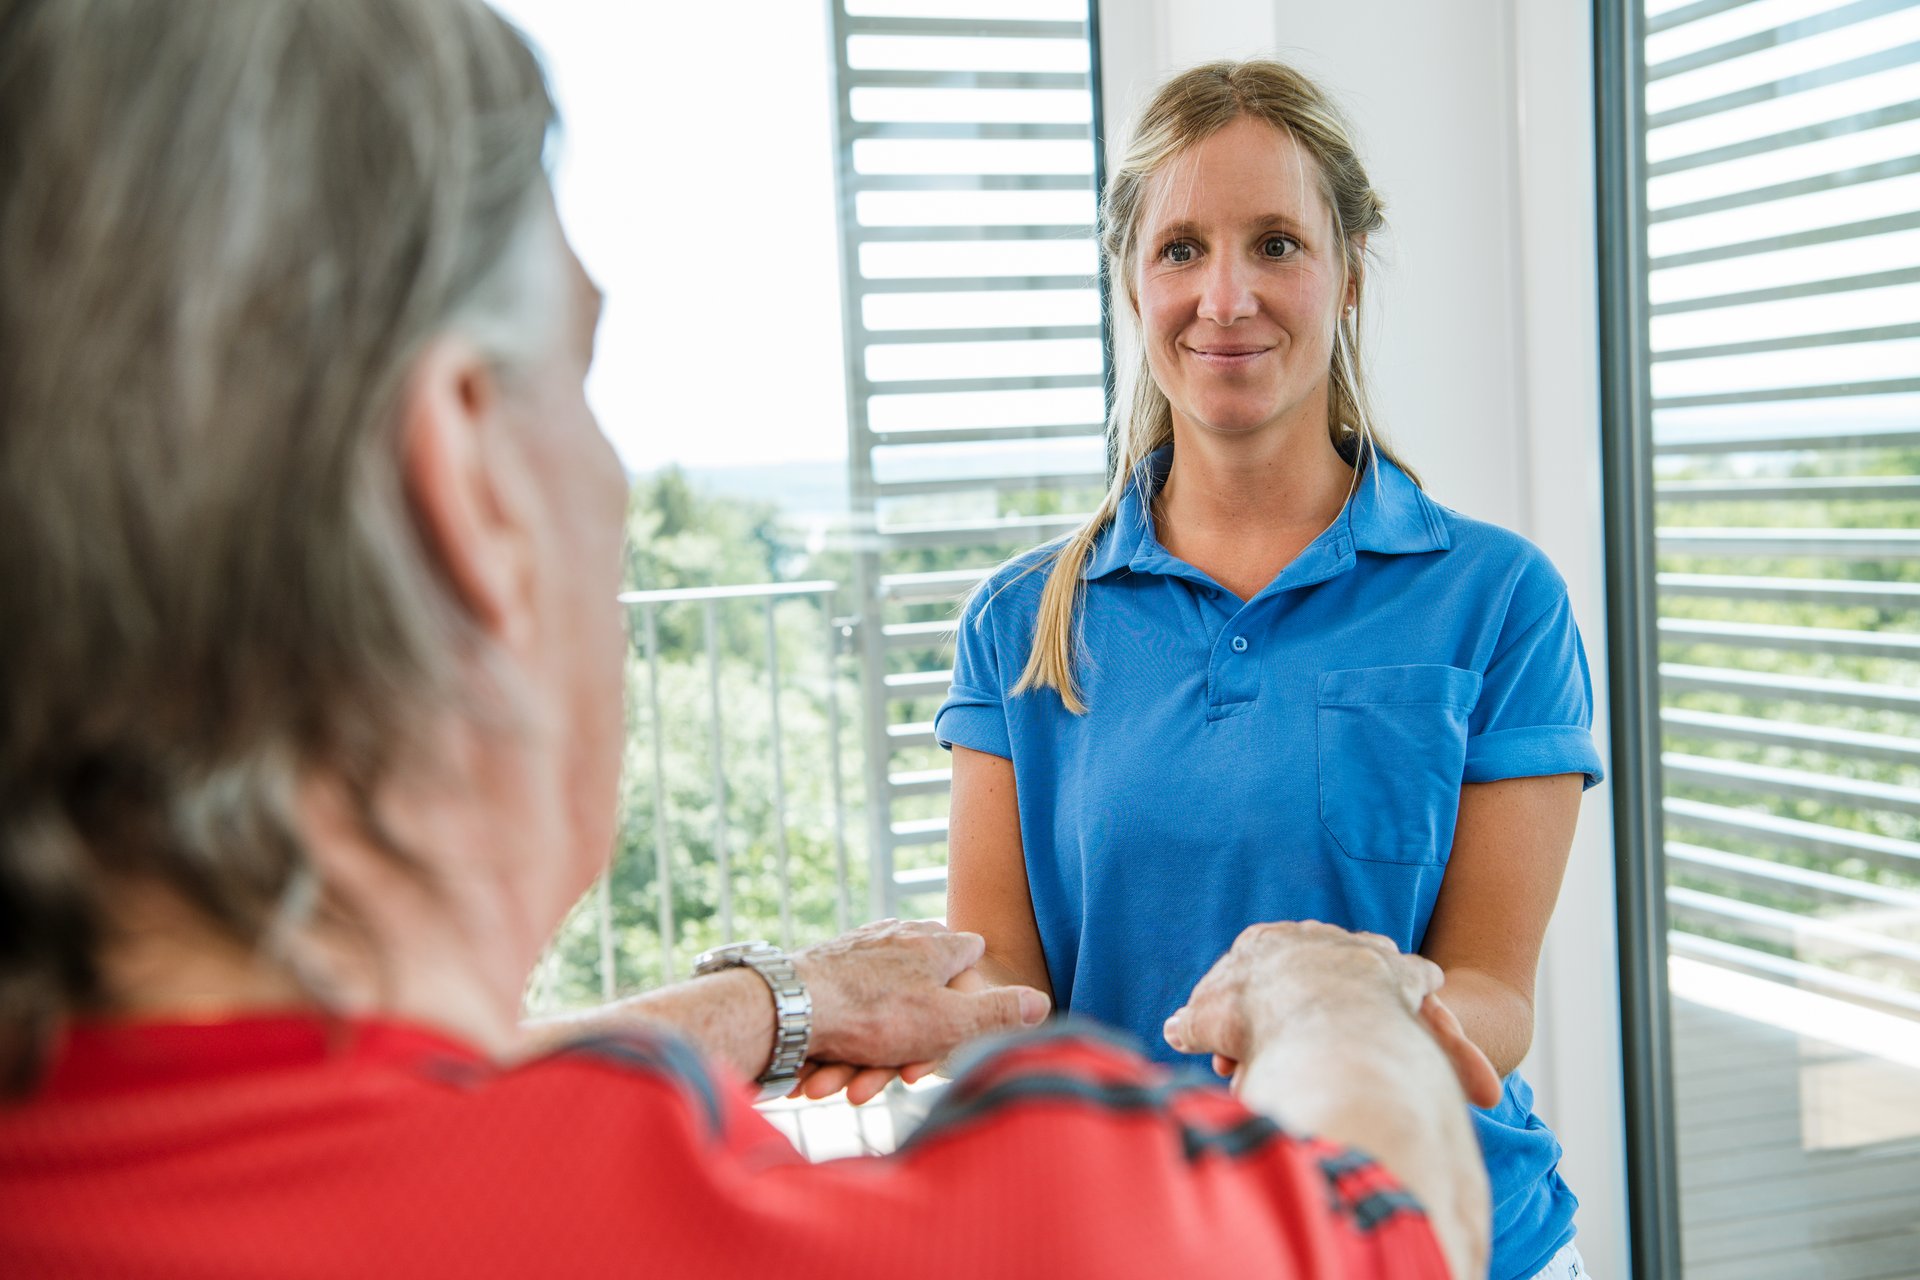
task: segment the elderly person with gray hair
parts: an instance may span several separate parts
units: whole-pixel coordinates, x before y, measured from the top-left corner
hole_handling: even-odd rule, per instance
[[[809,1166],[750,1107],[749,1079],[790,1083],[803,1060],[859,1092],[979,1035],[1042,1021],[1039,992],[950,988],[982,954],[978,936],[888,921],[795,954],[730,951],[709,975],[556,1025],[523,1026],[518,1007],[534,959],[608,857],[621,732],[622,624],[614,599],[627,485],[582,395],[599,299],[561,236],[540,158],[553,111],[535,60],[514,30],[475,0],[0,0],[0,1074],[0,1256],[11,1274],[50,1276],[637,1274],[1466,1276],[1485,1269],[1487,1194],[1462,1100],[1494,1089],[1490,1068],[1433,1001],[1438,971],[1374,938],[1311,925],[1263,926],[1246,934],[1168,1024],[1170,1040],[1240,1062],[1238,1094],[1170,1080],[1126,1051],[1072,1029],[1010,1037],[977,1054],[898,1156]]]

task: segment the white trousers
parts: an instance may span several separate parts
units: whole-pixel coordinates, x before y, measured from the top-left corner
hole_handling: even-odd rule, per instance
[[[1556,1253],[1532,1280],[1591,1280],[1591,1277],[1575,1244],[1570,1242]]]

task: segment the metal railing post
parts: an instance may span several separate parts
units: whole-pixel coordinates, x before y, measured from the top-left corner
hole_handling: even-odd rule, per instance
[[[613,930],[611,891],[612,867],[611,863],[599,879],[596,890],[599,937],[601,987],[603,999],[611,1001],[617,993],[616,963]]]
[[[836,923],[839,931],[844,932],[851,927],[849,868],[846,843],[846,819],[842,765],[842,738],[839,703],[839,652],[844,630],[834,617],[832,597],[824,597],[823,602],[823,618],[826,626],[825,669],[825,693],[828,728],[830,777],[832,802],[836,880]]]
[[[709,715],[714,805],[714,853],[718,883],[717,889],[721,941],[731,940],[734,936],[731,857],[727,841],[726,803],[726,783],[723,743],[723,719],[720,685],[716,602],[709,598],[704,601],[703,611],[709,694]]]
[[[676,975],[674,956],[675,924],[664,777],[665,731],[660,699],[659,639],[656,606],[650,602],[643,607],[649,670],[649,703],[653,737],[652,782],[659,938],[662,956],[662,982],[671,982]]]
[[[775,610],[776,598],[769,596],[764,611],[768,675],[773,803],[776,838],[776,865],[779,899],[781,942],[783,947],[791,948],[793,944],[792,899],[783,761],[783,745],[779,704],[780,696],[779,660]]]

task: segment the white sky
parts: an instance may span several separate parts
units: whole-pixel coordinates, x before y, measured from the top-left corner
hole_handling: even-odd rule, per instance
[[[588,397],[626,464],[639,472],[670,462],[706,466],[843,458],[846,434],[825,4],[795,0],[738,0],[718,10],[700,5],[609,4],[602,0],[493,0],[541,48],[564,121],[555,182],[561,217],[578,255],[608,296]]]

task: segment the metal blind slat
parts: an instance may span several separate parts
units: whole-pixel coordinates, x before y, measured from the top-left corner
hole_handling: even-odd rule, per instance
[[[1657,224],[1769,203],[1843,187],[1864,185],[1920,172],[1920,156],[1907,156],[1854,167],[1841,172],[1807,177],[1773,185],[1661,208],[1649,213],[1649,222]]]
[[[1648,19],[1643,32],[1650,37],[1748,4],[1753,0],[1696,0],[1696,2],[1673,9]]]
[[[1687,299],[1658,304],[1649,308],[1649,315],[1655,317],[1691,312],[1717,310],[1737,306],[1920,283],[1920,267],[1869,273],[1850,277],[1771,287],[1709,297]]]
[[[1911,324],[1882,326],[1877,328],[1802,335],[1688,348],[1656,349],[1652,355],[1656,363],[1805,349],[1828,346],[1839,346],[1920,337],[1920,321]]]
[[[1662,711],[1661,724],[1670,733],[1778,746],[1842,756],[1867,758],[1920,766],[1920,742],[1889,734],[1866,733],[1827,726],[1705,712],[1669,707]]]
[[[1758,402],[1888,395],[1920,392],[1920,377],[1913,377],[1812,386],[1761,388],[1745,391],[1663,397],[1654,401],[1656,409],[1665,409],[1722,405],[1750,404]]]
[[[1702,263],[1747,257],[1791,248],[1839,242],[1920,227],[1920,210],[1784,235],[1686,252],[1654,259],[1649,263],[1650,271],[1660,271]]]
[[[1874,110],[1674,157],[1650,164],[1646,171],[1651,179],[1688,170],[1769,153],[1788,147],[1847,136],[1920,118],[1920,103],[1909,102],[1882,107]]]
[[[952,552],[964,564],[1002,555],[1071,528],[1085,516],[1013,516],[1004,496],[1036,488],[1065,496],[1088,485],[1081,441],[1098,439],[1105,376],[1093,237],[1097,57],[1083,21],[1062,21],[1057,3],[1030,19],[1016,3],[995,4],[987,17],[906,15],[906,4],[853,3],[882,13],[849,14],[849,0],[832,0],[849,414],[849,489],[856,528],[854,567],[864,699],[873,913],[899,915],[902,895],[939,892],[943,868],[898,868],[894,852],[911,848],[917,865],[944,839],[944,827],[924,807],[945,791],[947,775],[917,756],[934,746],[930,725],[889,725],[887,704],[939,696],[944,678],[922,657],[915,671],[887,673],[900,650],[940,651],[950,641],[951,625],[914,612],[951,603],[956,588],[943,568],[923,580],[901,569],[924,569],[926,552]],[[1047,294],[1047,306],[1025,314],[1007,300],[1020,294]],[[977,451],[1000,444],[1010,453],[983,459]]]
[[[1914,0],[1856,0],[1852,4],[1723,43],[1650,66],[1645,77],[1649,83],[1786,44],[1817,34],[1845,27],[1875,17],[1913,7]]]
[[[1710,99],[1650,115],[1646,124],[1650,130],[1699,119],[1749,105],[1863,77],[1877,72],[1904,67],[1920,61],[1920,41],[1914,41],[1813,71],[1742,89]]]
[[[1658,672],[1662,688],[1669,692],[1701,691],[1728,694],[1761,702],[1794,702],[1814,706],[1855,707],[1873,711],[1886,711],[1920,716],[1920,690],[1865,682],[1779,674],[1771,672],[1708,667],[1691,664],[1661,662]]]
[[[1920,1017],[1920,943],[1903,931],[1920,906],[1920,774],[1920,288],[1920,74],[1920,5],[1913,0],[1704,0],[1671,8],[1646,22],[1640,252],[1647,324],[1642,357],[1652,428],[1656,633],[1661,653],[1657,742],[1670,873],[1666,902],[1673,954],[1873,1010]]]

